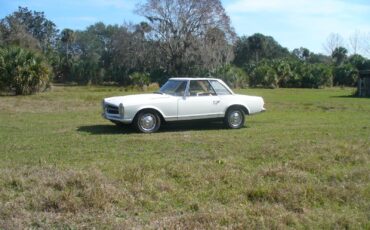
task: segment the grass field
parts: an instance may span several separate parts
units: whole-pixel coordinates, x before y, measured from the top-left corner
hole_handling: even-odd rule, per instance
[[[119,88],[101,87],[68,87],[56,86],[52,91],[31,96],[0,96],[0,229],[45,228],[130,228],[203,229],[226,228],[245,229],[249,228],[266,229],[306,228],[311,229],[370,229],[370,99],[348,97],[354,89],[256,89],[238,90],[239,93],[263,96],[266,102],[267,112],[247,118],[245,127],[239,130],[229,130],[217,123],[197,123],[166,126],[158,133],[148,135],[136,133],[132,130],[118,127],[101,118],[101,99],[108,96],[132,94]]]

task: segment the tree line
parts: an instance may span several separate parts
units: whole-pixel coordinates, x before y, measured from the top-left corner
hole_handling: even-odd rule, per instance
[[[56,25],[41,12],[32,11],[20,6],[17,11],[0,20],[0,90],[13,91],[17,94],[30,94],[47,88],[51,82],[86,84],[115,84],[124,86],[135,85],[141,87],[152,82],[162,83],[172,76],[211,76],[221,78],[233,87],[299,87],[316,88],[335,85],[352,86],[356,84],[358,71],[370,68],[370,60],[358,54],[348,56],[347,48],[337,45],[329,56],[314,53],[305,48],[298,48],[291,51],[283,47],[272,37],[257,33],[250,36],[237,36],[230,24],[230,20],[219,0],[207,1],[177,0],[148,0],[137,7],[136,13],[147,19],[139,24],[128,23],[121,25],[107,25],[102,22],[95,23],[84,30],[57,29]]]

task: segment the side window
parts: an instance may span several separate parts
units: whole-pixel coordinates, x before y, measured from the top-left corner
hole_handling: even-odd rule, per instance
[[[176,88],[174,95],[177,96],[183,96],[185,92],[187,83],[188,82],[184,81]]]
[[[217,94],[218,95],[231,95],[231,94],[227,88],[219,82],[215,80],[212,80],[210,81],[212,86],[214,90]]]
[[[213,89],[210,84],[207,80],[192,80],[190,81],[189,92],[190,96],[205,96],[216,95],[215,91]]]

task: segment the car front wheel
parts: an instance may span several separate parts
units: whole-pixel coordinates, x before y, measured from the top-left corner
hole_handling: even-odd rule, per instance
[[[156,112],[152,111],[143,111],[138,114],[136,119],[135,122],[136,129],[141,132],[146,133],[151,133],[156,132],[159,128],[161,124],[161,120],[159,116]]]
[[[243,111],[239,108],[232,108],[227,111],[224,122],[228,128],[237,129],[241,128],[244,124],[245,120],[245,116]]]

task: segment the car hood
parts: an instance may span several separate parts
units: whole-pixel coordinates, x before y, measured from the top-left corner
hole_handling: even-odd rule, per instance
[[[171,97],[170,95],[157,94],[151,93],[153,94],[140,94],[123,96],[119,96],[107,98],[104,99],[105,102],[110,104],[117,105],[117,106],[121,103],[125,105],[133,104],[137,104],[144,103],[150,101],[162,99],[165,99]]]

